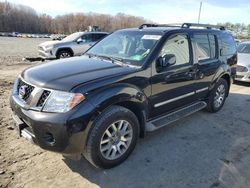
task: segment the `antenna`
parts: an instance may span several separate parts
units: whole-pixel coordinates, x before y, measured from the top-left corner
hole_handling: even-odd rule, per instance
[[[200,5],[198,18],[198,25],[200,22],[201,10],[202,6],[202,2],[200,2]]]

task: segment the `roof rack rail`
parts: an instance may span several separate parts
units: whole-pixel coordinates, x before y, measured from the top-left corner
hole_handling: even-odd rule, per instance
[[[139,26],[139,29],[142,29],[148,27],[180,27],[183,25],[181,24],[143,24]]]
[[[183,28],[198,27],[202,27],[207,29],[211,29],[215,28],[221,30],[225,30],[225,28],[226,27],[217,25],[205,24],[191,23],[183,23],[181,27]]]
[[[148,27],[176,27],[185,28],[196,27],[200,27],[208,29],[213,29],[213,28],[221,30],[225,30],[225,27],[223,26],[215,25],[205,24],[189,23],[184,23],[182,24],[142,24],[140,27],[139,25],[139,29],[142,29]]]

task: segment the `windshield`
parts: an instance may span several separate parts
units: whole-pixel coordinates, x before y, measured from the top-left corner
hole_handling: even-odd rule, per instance
[[[245,53],[250,54],[250,43],[248,44],[239,44],[238,48],[238,52],[241,53]]]
[[[152,50],[155,45],[160,38],[161,38],[161,34],[148,34],[144,32],[138,31],[124,31],[122,32],[117,32],[110,35],[103,39],[87,52],[87,54],[91,55],[103,56],[110,57],[115,59],[119,59],[124,63],[133,65],[138,66],[142,66],[143,63],[145,59]]]
[[[70,42],[74,41],[80,37],[82,34],[83,36],[83,32],[76,32],[78,33],[74,33],[66,37],[61,41],[66,42]]]

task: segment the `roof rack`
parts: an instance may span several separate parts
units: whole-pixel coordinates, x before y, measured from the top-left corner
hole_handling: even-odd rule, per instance
[[[139,26],[139,29],[142,29],[148,27],[180,27],[183,25],[181,24],[149,24],[145,23],[147,24],[143,24]]]
[[[200,27],[208,29],[213,29],[213,28],[221,30],[225,30],[225,27],[224,26],[214,25],[208,24],[204,24],[190,23],[183,23],[181,27],[184,28],[196,27]]]
[[[139,26],[139,29],[142,29],[148,27],[175,27],[184,28],[197,27],[209,29],[214,29],[225,30],[225,27],[223,26],[215,25],[205,24],[189,23],[185,23],[181,24],[141,24],[143,25]]]

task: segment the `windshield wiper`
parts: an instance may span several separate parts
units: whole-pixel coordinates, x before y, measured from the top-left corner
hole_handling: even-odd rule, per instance
[[[113,63],[116,63],[122,66],[126,66],[136,68],[140,67],[140,66],[128,64],[129,63],[125,63],[123,58],[114,57],[99,55],[90,53],[86,53],[84,54],[89,56],[89,58],[93,57],[97,57],[103,59],[109,60]]]
[[[109,60],[113,62],[111,63],[114,63],[118,61],[119,62],[123,64],[124,63],[122,58],[114,57],[107,56],[94,54],[88,53],[85,54],[87,55],[91,58],[92,57],[100,57],[98,58]]]

